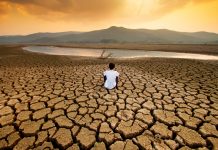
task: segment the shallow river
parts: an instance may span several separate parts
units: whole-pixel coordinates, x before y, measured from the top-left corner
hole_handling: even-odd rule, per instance
[[[113,49],[108,49],[104,50],[100,49],[77,48],[67,48],[63,47],[47,46],[29,46],[22,49],[33,52],[37,52],[42,53],[54,55],[65,55],[78,56],[95,57],[99,57],[118,58],[128,58],[147,57],[151,57],[170,58],[179,58],[192,59],[211,60],[218,60],[218,56],[208,55],[201,54],[183,53],[171,52],[153,51],[133,50]]]

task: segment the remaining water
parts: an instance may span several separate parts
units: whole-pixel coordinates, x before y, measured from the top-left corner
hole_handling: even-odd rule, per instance
[[[54,55],[67,55],[76,56],[95,57],[99,57],[118,58],[128,58],[147,57],[151,57],[170,58],[179,58],[192,59],[211,60],[218,60],[218,56],[207,55],[199,54],[183,53],[171,52],[153,51],[133,50],[113,49],[102,50],[100,49],[77,48],[53,47],[55,46],[53,46],[29,46],[22,49],[33,52],[37,52],[42,53]]]

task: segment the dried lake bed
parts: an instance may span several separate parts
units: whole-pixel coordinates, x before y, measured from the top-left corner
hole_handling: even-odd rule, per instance
[[[148,57],[137,59],[103,59],[93,58],[51,55],[23,51],[22,47],[10,46],[0,46],[0,149],[72,149],[159,149],[218,149],[218,61],[214,60],[201,60],[157,58]],[[112,61],[116,64],[116,69],[120,74],[118,89],[112,90],[108,93],[102,86],[103,82],[102,72],[107,69],[108,63]]]

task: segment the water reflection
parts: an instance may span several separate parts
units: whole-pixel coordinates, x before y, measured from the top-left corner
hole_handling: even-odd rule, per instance
[[[46,46],[27,46],[29,47],[25,47],[22,49],[27,50],[32,52],[36,52],[54,55],[66,55],[77,56],[96,57],[101,57],[102,53],[104,57],[105,56],[109,56],[111,58],[128,58],[147,57],[152,57],[171,58],[179,58],[192,59],[211,60],[218,60],[218,56],[207,55],[199,54],[184,53],[170,52],[153,51],[133,50],[126,50],[118,49],[114,50],[114,49],[105,50],[97,49],[77,48],[66,48],[62,47]]]

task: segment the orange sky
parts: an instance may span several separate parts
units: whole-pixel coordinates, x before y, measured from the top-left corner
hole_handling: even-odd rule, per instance
[[[141,28],[156,29],[165,28],[173,30],[193,32],[198,31],[206,31],[218,33],[218,0],[47,0],[43,1],[39,0],[0,0],[0,35],[22,34],[26,34],[38,32],[51,32],[74,31],[88,31],[98,29],[107,28],[114,25],[130,28]]]

